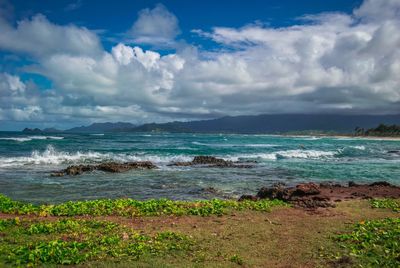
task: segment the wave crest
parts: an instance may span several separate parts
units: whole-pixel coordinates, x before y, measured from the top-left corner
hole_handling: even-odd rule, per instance
[[[0,140],[7,140],[19,142],[23,142],[35,140],[60,140],[65,138],[61,136],[28,136],[26,137],[6,137],[0,138]]]
[[[180,155],[162,156],[155,155],[123,154],[93,152],[77,152],[73,153],[58,151],[51,145],[48,145],[46,149],[42,152],[38,151],[33,151],[30,156],[8,157],[0,157],[0,167],[10,167],[30,165],[56,165],[71,164],[94,163],[109,161],[123,162],[136,161],[149,161],[160,164],[172,162],[185,161],[191,161],[193,157]]]
[[[307,150],[306,150],[289,150],[285,151],[278,151],[270,153],[260,153],[254,154],[242,155],[231,157],[231,160],[238,161],[238,160],[249,159],[273,160],[284,159],[322,159],[329,158],[333,157],[338,154],[338,152],[332,151]]]

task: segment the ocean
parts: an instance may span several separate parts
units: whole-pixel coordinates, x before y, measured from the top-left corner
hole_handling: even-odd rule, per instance
[[[155,198],[168,198],[176,200],[185,200],[219,198],[236,198],[243,194],[255,194],[259,188],[277,183],[292,185],[302,182],[331,182],[345,184],[349,181],[363,183],[384,180],[400,186],[400,141],[390,140],[341,137],[286,136],[270,135],[206,134],[146,133],[113,133],[28,135],[18,132],[0,132],[0,193],[17,200],[39,203],[55,203],[71,200],[83,200],[103,198],[119,198],[128,197],[141,200]],[[92,164],[107,161],[128,162],[150,160],[159,167],[154,170],[133,170],[128,172],[113,174],[97,171],[76,176],[50,177],[51,173],[73,164]],[[176,161],[191,161],[196,155],[210,155],[228,160],[257,161],[253,168],[215,168],[193,167],[172,167],[167,164]]]

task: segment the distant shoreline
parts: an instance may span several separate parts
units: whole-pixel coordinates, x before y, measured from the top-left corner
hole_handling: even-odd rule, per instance
[[[400,141],[400,136],[395,137],[387,136],[359,136],[349,135],[344,134],[344,135],[335,134],[331,135],[327,134],[317,134],[311,135],[313,134],[304,135],[300,135],[282,134],[277,134],[276,136],[298,137],[309,137],[328,138],[347,138],[365,140],[385,140]]]
[[[181,134],[199,134],[197,135],[206,134],[210,134],[233,135],[262,135],[280,137],[288,137],[311,138],[315,137],[320,138],[344,138],[366,140],[379,140],[396,141],[400,141],[400,136],[373,136],[371,135],[367,136],[347,134],[341,134],[337,133],[333,134],[322,133],[308,134],[302,134],[280,133],[245,133],[223,132],[167,132],[169,131],[161,132],[151,132],[153,131],[145,132],[146,131],[141,132],[109,131],[104,131],[100,134],[109,133],[111,134],[116,133],[147,133],[158,134],[162,133]],[[52,132],[48,132],[42,131],[38,133],[33,133],[21,131],[0,131],[4,133],[19,133],[29,135],[67,134],[95,134],[99,135],[99,131],[89,132],[70,132],[66,131]]]

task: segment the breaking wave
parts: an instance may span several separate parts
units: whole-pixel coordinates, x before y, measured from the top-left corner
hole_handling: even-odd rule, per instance
[[[278,147],[282,145],[272,144],[263,143],[251,144],[233,144],[215,143],[204,143],[195,141],[191,143],[194,145],[202,146],[217,147],[236,147],[234,148],[241,147],[256,147],[261,148]]]
[[[178,155],[164,156],[153,155],[125,154],[106,153],[94,152],[75,152],[73,153],[58,151],[52,146],[48,145],[45,151],[33,151],[30,156],[6,157],[0,157],[0,167],[10,167],[32,165],[55,165],[72,164],[93,163],[97,163],[107,161],[125,162],[134,161],[151,161],[160,164],[181,161],[191,161],[193,158],[189,156]]]
[[[6,137],[0,138],[0,140],[7,140],[19,142],[23,142],[35,140],[60,140],[65,138],[61,136],[28,136],[26,137]]]
[[[308,150],[289,150],[285,151],[278,151],[270,153],[261,153],[233,156],[229,158],[234,161],[249,159],[271,160],[286,159],[321,159],[332,158],[339,153],[335,151],[328,151]]]

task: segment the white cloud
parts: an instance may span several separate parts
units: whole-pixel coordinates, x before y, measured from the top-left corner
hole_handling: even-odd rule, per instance
[[[178,20],[175,15],[170,12],[165,6],[161,4],[157,4],[152,10],[147,8],[142,10],[138,13],[138,18],[128,33],[134,38],[133,42],[137,43],[154,44],[171,43],[180,32],[178,24]]]
[[[0,91],[2,94],[9,94],[13,95],[24,92],[26,88],[26,85],[22,82],[18,76],[11,75],[7,73],[3,73],[1,74],[0,75]]]
[[[330,13],[302,16],[302,24],[286,27],[274,28],[259,24],[251,24],[239,28],[215,27],[211,32],[195,31],[205,38],[210,38],[218,44],[217,49],[205,51],[188,46],[178,52],[162,55],[158,52],[122,43],[117,44],[108,51],[104,50],[96,34],[88,29],[69,25],[63,26],[53,24],[41,15],[19,23],[17,27],[2,23],[6,38],[0,35],[0,49],[27,54],[36,59],[36,65],[24,68],[40,74],[51,80],[54,88],[49,91],[37,91],[15,75],[7,74],[0,75],[0,118],[12,118],[19,120],[30,118],[41,118],[46,121],[63,120],[93,120],[144,121],[210,117],[226,115],[269,113],[400,113],[400,17],[396,15],[400,6],[400,1],[387,1],[387,5],[366,0],[353,14]],[[162,6],[158,6],[152,10],[147,9],[141,12],[134,26],[135,38],[146,37],[173,40],[179,32],[177,18]],[[387,14],[377,19],[378,14]],[[21,116],[25,110],[27,117]]]
[[[0,49],[17,52],[27,53],[38,57],[42,57],[50,54],[61,53],[59,52],[82,55],[94,55],[102,51],[102,47],[99,39],[96,34],[85,28],[72,25],[64,26],[60,26],[49,22],[45,16],[38,14],[33,17],[29,20],[25,20],[19,21],[16,27],[8,23],[4,20],[0,20]]]
[[[380,23],[381,21],[393,19],[398,20],[400,16],[400,0],[364,0],[360,7],[354,10],[354,15],[364,21],[371,22],[375,22]]]
[[[9,73],[0,73],[0,120],[13,120],[17,121],[38,120],[42,119],[42,110],[37,104],[39,100],[35,95],[37,93],[30,90],[25,83],[22,82],[18,76],[7,74]]]

